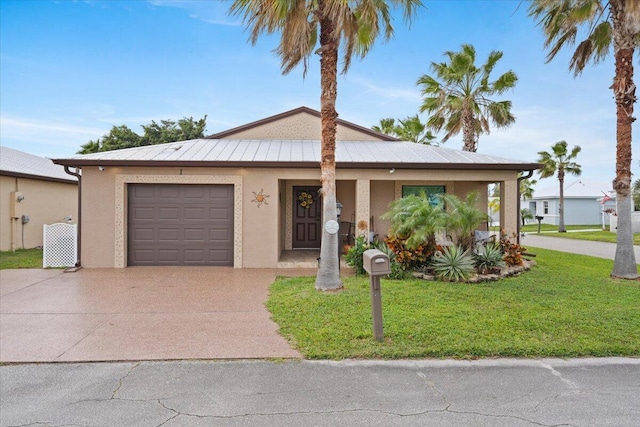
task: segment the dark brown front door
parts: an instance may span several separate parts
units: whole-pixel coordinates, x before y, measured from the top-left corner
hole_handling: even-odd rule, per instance
[[[320,186],[293,186],[293,234],[292,247],[299,249],[313,249],[320,248],[321,234],[321,221],[322,203],[321,198],[318,193]]]

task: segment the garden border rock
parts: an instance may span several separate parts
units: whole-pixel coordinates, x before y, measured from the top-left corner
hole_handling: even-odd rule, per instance
[[[523,265],[519,266],[513,266],[500,268],[500,273],[492,274],[476,274],[472,276],[466,281],[457,283],[479,283],[499,280],[503,278],[519,275],[526,271],[530,270],[537,263],[533,260],[529,260],[523,259]],[[437,276],[430,274],[417,272],[413,272],[413,277],[419,279],[430,281],[438,281]]]

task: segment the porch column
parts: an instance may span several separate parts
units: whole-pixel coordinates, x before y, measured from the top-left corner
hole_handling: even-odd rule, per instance
[[[356,180],[356,198],[355,233],[356,237],[362,235],[365,237],[365,241],[368,241],[370,228],[370,180]]]
[[[517,189],[518,183],[516,178],[515,180],[504,181],[500,183],[500,228],[510,237],[517,232],[517,226],[519,217],[519,213],[517,211],[517,200],[518,194]]]

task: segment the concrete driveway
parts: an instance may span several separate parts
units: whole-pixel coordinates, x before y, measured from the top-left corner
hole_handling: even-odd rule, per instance
[[[301,357],[277,332],[277,326],[264,306],[270,285],[275,280],[277,269],[200,268],[196,267],[140,267],[121,269],[83,269],[74,273],[65,273],[60,270],[0,270],[0,362],[117,361],[190,359],[262,358],[297,358]]]

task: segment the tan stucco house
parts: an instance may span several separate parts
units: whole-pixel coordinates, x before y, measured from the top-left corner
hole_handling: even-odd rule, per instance
[[[51,160],[6,147],[0,147],[0,216],[2,220],[0,224],[0,250],[4,251],[42,246],[43,242],[43,224],[63,223],[74,223],[77,219],[78,195],[78,179],[65,173],[62,166],[54,164]]]
[[[58,159],[56,163],[82,170],[81,260],[84,267],[124,267],[132,265],[222,265],[240,268],[276,268],[285,253],[317,249],[320,245],[321,202],[318,198],[320,171],[320,113],[310,108],[302,107],[201,139]],[[499,182],[502,194],[501,224],[509,232],[517,230],[517,173],[536,169],[537,164],[450,149],[404,142],[340,119],[337,130],[336,171],[337,199],[343,206],[341,221],[354,225],[352,232],[367,236],[372,232],[381,236],[387,235],[389,223],[380,219],[391,201],[417,189],[450,193],[463,197],[470,191],[480,191],[484,211],[487,207],[487,183]]]

